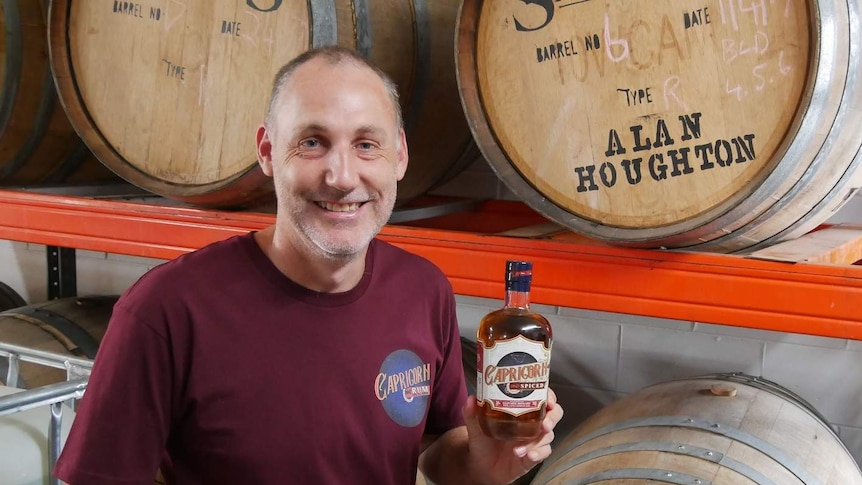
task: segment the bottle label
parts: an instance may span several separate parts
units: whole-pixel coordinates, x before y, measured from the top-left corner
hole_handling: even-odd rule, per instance
[[[477,401],[483,406],[515,416],[540,410],[547,400],[547,395],[551,350],[545,348],[544,344],[519,335],[513,339],[496,341],[488,348],[479,341],[477,375]]]

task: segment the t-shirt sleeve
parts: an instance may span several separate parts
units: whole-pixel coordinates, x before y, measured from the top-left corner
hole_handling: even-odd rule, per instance
[[[442,350],[443,359],[435,379],[431,405],[426,425],[425,434],[440,435],[451,429],[464,424],[462,409],[467,397],[460,341],[460,336],[457,320],[454,297],[450,291],[447,296],[445,307],[443,313],[442,332],[444,344]]]
[[[88,385],[77,412],[68,438],[55,470],[55,476],[73,485],[132,484],[152,484],[166,443],[170,420],[171,386],[170,354],[165,336],[130,312],[120,301],[115,307],[107,330],[98,351]]]

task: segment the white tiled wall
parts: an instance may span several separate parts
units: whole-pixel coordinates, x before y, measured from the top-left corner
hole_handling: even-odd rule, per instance
[[[559,426],[557,435],[563,437],[580,422],[612,401],[653,383],[703,374],[738,371],[765,377],[786,387],[810,402],[828,419],[857,459],[862,462],[862,342],[781,333],[683,321],[678,321],[541,305],[535,305],[535,309],[549,317],[555,332],[552,384],[566,409],[565,419]],[[78,294],[118,294],[161,260],[77,251]],[[44,301],[47,296],[45,247],[0,240],[0,280],[11,286],[30,302]],[[482,160],[437,192],[450,195],[478,195],[481,191],[491,198],[512,198]],[[464,336],[474,336],[479,321],[485,313],[500,306],[500,300],[458,296],[458,315]],[[862,221],[862,197],[858,196],[836,216],[835,221]]]
[[[0,240],[0,280],[15,290],[28,302],[44,301],[47,296],[47,276],[46,255],[44,246],[32,245],[21,243]]]
[[[162,260],[119,255],[80,250],[76,250],[77,295],[97,295],[118,294],[127,288],[149,269],[163,262]],[[48,279],[46,246],[0,240],[0,280],[11,287],[30,303],[45,301],[48,294],[47,283]]]

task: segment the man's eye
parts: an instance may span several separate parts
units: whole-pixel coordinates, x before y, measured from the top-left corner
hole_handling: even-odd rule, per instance
[[[362,142],[357,145],[360,149],[365,150],[370,150],[374,148],[373,144],[369,142]]]
[[[300,146],[304,148],[316,148],[320,146],[320,142],[318,140],[314,139],[308,139],[301,142]]]

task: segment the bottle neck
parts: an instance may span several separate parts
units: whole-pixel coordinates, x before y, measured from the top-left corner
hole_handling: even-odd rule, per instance
[[[530,293],[529,291],[525,291],[507,290],[506,292],[504,306],[508,308],[529,308]]]

